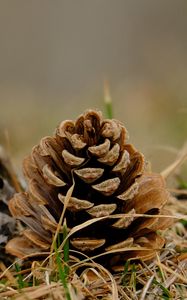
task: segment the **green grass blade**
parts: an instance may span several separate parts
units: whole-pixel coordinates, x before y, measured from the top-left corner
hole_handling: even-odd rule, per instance
[[[126,280],[126,276],[128,272],[130,262],[131,261],[127,260],[124,266],[124,269],[122,277],[122,282],[123,286],[126,286],[127,284]]]
[[[163,292],[162,299],[171,299],[171,295],[170,291],[159,282],[155,279],[153,281],[154,284],[159,286]]]
[[[178,176],[177,178],[178,182],[178,188],[181,189],[187,189],[187,182],[182,179],[182,178]]]
[[[106,80],[104,83],[104,98],[105,106],[106,114],[107,118],[111,119],[113,118],[113,114],[112,99],[110,94],[108,82]]]
[[[23,277],[20,273],[21,269],[20,265],[16,263],[15,265],[15,269],[17,273],[16,277],[17,277],[18,288],[21,289],[25,287],[26,287],[26,283],[23,281]]]
[[[136,291],[136,266],[134,262],[132,265],[131,272],[132,270],[132,275],[131,280],[132,278],[132,282],[133,288],[135,293]]]
[[[71,298],[68,288],[67,281],[67,277],[63,268],[62,265],[61,257],[59,252],[57,248],[56,242],[55,241],[54,246],[56,256],[56,260],[59,274],[59,278],[61,282],[63,285],[65,292],[66,298],[67,300],[71,300]]]
[[[65,265],[64,266],[64,272],[66,277],[68,276],[69,272],[69,265],[68,267],[69,259],[69,241],[70,240],[66,239],[68,234],[67,226],[66,222],[66,218],[64,221],[63,228],[63,240],[66,240],[66,241],[64,245],[63,251],[64,253],[64,261]]]

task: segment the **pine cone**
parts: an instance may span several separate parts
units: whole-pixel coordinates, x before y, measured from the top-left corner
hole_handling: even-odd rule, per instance
[[[167,228],[170,224],[170,218],[157,216],[167,213],[163,208],[170,196],[165,187],[165,182],[160,175],[146,172],[144,156],[131,145],[127,143],[127,132],[122,123],[116,120],[103,119],[102,115],[99,111],[88,110],[75,121],[66,120],[59,125],[54,136],[43,138],[39,144],[33,148],[31,155],[24,160],[23,167],[25,176],[28,181],[28,192],[16,194],[8,205],[12,214],[28,226],[22,236],[10,241],[7,246],[8,252],[19,257],[40,251],[45,251],[49,249],[62,212],[67,191],[74,184],[73,192],[70,198],[65,213],[68,229],[72,228],[94,218],[103,218],[78,231],[70,237],[70,249],[78,250],[92,256],[109,251],[118,252],[110,256],[110,264],[116,265],[128,258],[147,260],[153,258],[158,250],[164,246],[164,238],[156,232]],[[129,247],[135,250],[126,251]],[[141,216],[147,214],[151,217]],[[147,247],[143,251],[142,247]]]

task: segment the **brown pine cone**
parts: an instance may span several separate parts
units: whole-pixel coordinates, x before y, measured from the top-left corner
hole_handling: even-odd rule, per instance
[[[168,227],[171,219],[157,216],[167,213],[163,208],[170,196],[165,187],[165,182],[160,175],[146,172],[144,156],[131,145],[127,143],[127,132],[122,123],[116,120],[103,119],[102,115],[99,111],[88,110],[75,121],[67,120],[59,125],[54,136],[43,138],[39,144],[33,148],[31,155],[24,160],[23,167],[25,176],[28,181],[28,192],[16,194],[8,205],[12,214],[28,226],[22,236],[10,241],[7,246],[8,252],[19,257],[36,252],[49,250],[64,206],[65,197],[70,187],[74,184],[74,188],[65,213],[68,229],[72,228],[94,218],[104,217],[103,219],[80,230],[70,237],[70,249],[78,250],[91,256],[113,250],[118,253],[108,256],[111,264],[118,264],[128,258],[147,260],[153,258],[158,250],[164,246],[164,238],[156,232]],[[151,217],[141,216],[136,214],[147,214]],[[130,247],[135,250],[124,251]],[[148,250],[142,250],[142,246]]]

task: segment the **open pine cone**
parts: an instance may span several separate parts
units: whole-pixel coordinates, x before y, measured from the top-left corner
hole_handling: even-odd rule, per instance
[[[131,145],[127,143],[127,132],[122,123],[116,120],[103,119],[102,115],[99,111],[88,110],[75,121],[67,120],[62,122],[58,127],[54,136],[43,138],[39,144],[33,148],[31,155],[24,160],[23,167],[25,176],[28,181],[28,191],[16,194],[10,202],[9,207],[12,214],[28,226],[21,236],[10,241],[7,246],[8,252],[19,257],[40,251],[48,251],[64,207],[64,200],[69,201],[65,213],[68,229],[72,228],[94,218],[103,218],[78,231],[70,237],[70,249],[78,250],[91,256],[114,250],[115,254],[105,256],[110,258],[110,264],[116,265],[128,258],[147,260],[153,258],[158,250],[164,246],[164,238],[157,232],[168,227],[171,222],[171,218],[158,216],[169,213],[163,208],[170,195],[166,189],[164,180],[160,175],[146,172],[144,156]],[[71,197],[67,199],[66,194],[74,183],[74,188]]]

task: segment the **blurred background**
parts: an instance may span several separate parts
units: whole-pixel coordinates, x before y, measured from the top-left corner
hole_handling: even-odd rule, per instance
[[[81,0],[77,1],[73,0],[0,0],[0,143],[8,144],[15,163],[20,166],[23,158],[44,135],[52,135],[56,126],[62,119],[74,119],[87,108],[98,108],[104,111],[103,92],[103,82],[105,78],[109,81],[111,94],[113,101],[114,117],[120,119],[128,129],[130,136],[130,141],[150,159],[155,170],[160,170],[173,161],[177,151],[187,139],[187,0]]]

